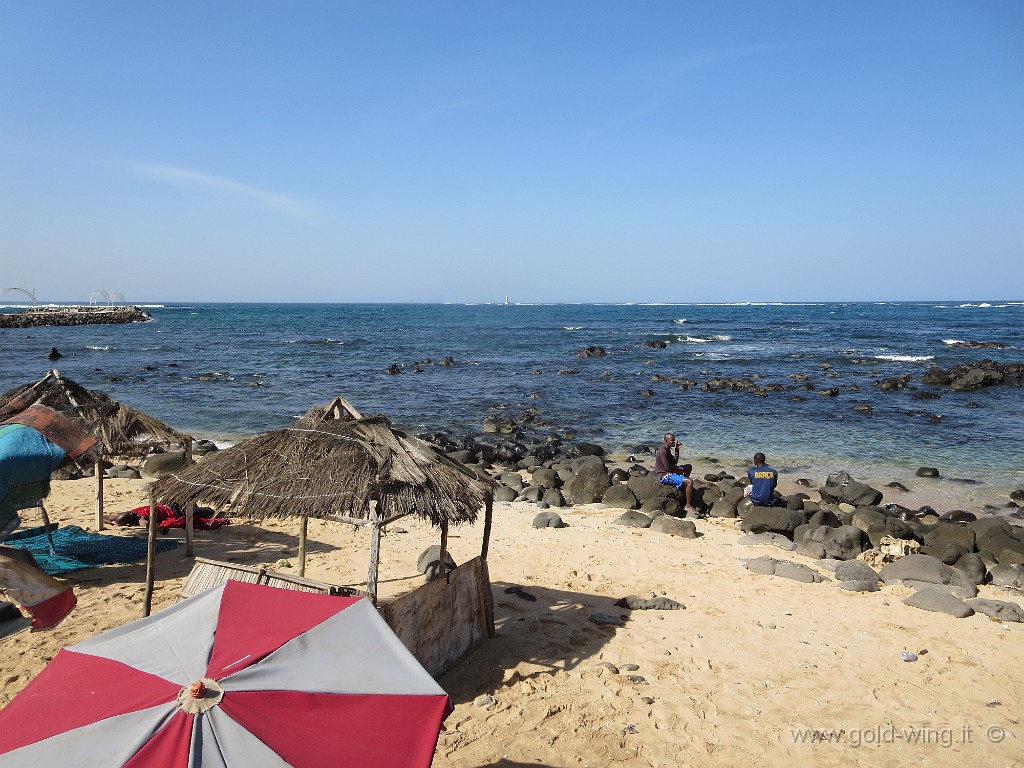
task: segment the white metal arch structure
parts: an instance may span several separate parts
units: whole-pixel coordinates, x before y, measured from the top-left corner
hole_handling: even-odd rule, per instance
[[[14,287],[0,289],[0,295],[12,292],[23,294],[30,300],[34,306],[37,302],[34,292],[25,289]]]

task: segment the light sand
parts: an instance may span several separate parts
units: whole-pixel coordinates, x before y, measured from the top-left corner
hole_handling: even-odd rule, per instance
[[[611,524],[621,511],[592,505],[561,510],[569,528],[536,530],[530,524],[537,511],[531,504],[497,504],[489,558],[498,634],[439,681],[457,705],[439,739],[435,767],[507,766],[864,765],[881,766],[938,765],[1021,766],[1024,759],[1024,625],[997,623],[980,614],[961,620],[904,606],[909,589],[890,586],[875,594],[844,593],[834,581],[810,585],[751,573],[742,566],[746,558],[766,555],[813,565],[813,561],[771,547],[740,547],[735,521],[698,521],[699,539],[688,540]],[[80,605],[55,630],[20,634],[0,645],[0,704],[5,704],[63,647],[141,616],[144,565],[110,566],[70,574]],[[196,556],[272,565],[283,559],[295,565],[297,523],[291,521],[197,533]],[[365,582],[367,534],[348,526],[312,521],[308,577],[355,586]],[[404,520],[391,528],[382,545],[382,596],[394,595],[419,585],[415,558],[437,537],[419,522]],[[94,484],[87,481],[57,482],[46,506],[53,521],[92,528]],[[159,555],[154,611],[174,603],[191,565],[181,548]],[[107,486],[107,511],[124,511],[145,502],[145,481],[109,480]],[[611,604],[628,594],[667,596],[687,606],[681,611],[624,611]],[[459,563],[479,553],[482,525],[454,530],[449,547]],[[623,628],[604,628],[588,620],[595,613],[629,616]],[[1022,595],[984,585],[980,596],[1024,602]],[[504,591],[515,584],[524,587],[535,603]],[[485,693],[497,701],[489,710],[473,705]],[[903,649],[921,654],[917,662],[902,662]],[[145,536],[141,529],[114,529],[118,535]],[[603,661],[617,666],[619,675],[599,665]]]

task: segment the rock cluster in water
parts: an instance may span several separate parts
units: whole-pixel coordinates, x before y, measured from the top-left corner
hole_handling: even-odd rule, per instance
[[[0,313],[0,328],[24,328],[50,326],[70,326],[100,324],[122,324],[148,321],[151,315],[136,306],[113,306],[89,307],[56,307],[34,308],[15,313]]]

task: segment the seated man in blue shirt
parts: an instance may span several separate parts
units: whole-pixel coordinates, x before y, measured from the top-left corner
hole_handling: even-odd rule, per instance
[[[660,483],[674,486],[685,493],[685,512],[692,514],[697,514],[697,510],[692,506],[692,497],[693,483],[688,476],[691,469],[690,465],[677,466],[679,455],[679,445],[673,433],[665,433],[663,441],[663,445],[656,450],[654,471],[658,475]]]
[[[750,482],[747,490],[753,504],[759,506],[775,506],[779,503],[774,494],[778,479],[778,472],[766,464],[766,456],[758,451],[754,456],[754,467],[746,472]]]

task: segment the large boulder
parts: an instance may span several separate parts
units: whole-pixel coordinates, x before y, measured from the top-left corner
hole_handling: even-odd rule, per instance
[[[879,576],[886,584],[907,583],[916,588],[922,585],[946,585],[961,593],[973,595],[977,593],[977,587],[974,581],[963,572],[943,563],[935,557],[924,554],[911,554],[889,563],[882,568]]]
[[[681,517],[684,513],[683,504],[676,499],[666,496],[648,498],[640,507],[639,511],[649,516],[654,517],[661,515],[667,515]]]
[[[601,502],[605,493],[611,485],[607,472],[602,464],[598,467],[584,465],[565,486],[564,490],[575,504],[585,504]]]
[[[418,571],[426,576],[428,581],[432,580],[439,575],[440,567],[440,557],[441,549],[439,545],[431,545],[422,552],[417,561],[417,567]],[[445,552],[445,564],[447,572],[453,571],[458,566],[449,552]]]
[[[637,528],[647,528],[651,527],[653,520],[649,517],[639,512],[630,510],[626,512],[617,519],[613,521],[614,524]]]
[[[816,583],[828,580],[812,569],[804,565],[767,557],[754,558],[746,563],[747,568],[753,572],[765,575],[772,575],[808,583]]]
[[[651,530],[668,534],[684,538],[693,539],[697,538],[697,534],[695,524],[690,520],[680,519],[666,515],[659,515],[650,526]]]
[[[145,461],[142,467],[142,475],[149,478],[162,479],[190,467],[194,462],[183,452],[166,452],[168,453],[151,454]]]
[[[752,506],[741,523],[741,530],[747,533],[757,533],[772,532],[785,534],[791,537],[796,528],[804,524],[804,517],[801,513],[782,507],[768,507]]]
[[[964,552],[973,552],[975,548],[975,531],[965,525],[945,524],[939,524],[925,536],[924,543],[927,548],[935,547],[951,543],[963,549]]]
[[[494,500],[500,502],[511,502],[516,500],[519,494],[515,489],[502,485],[498,485],[494,492]]]
[[[914,529],[907,523],[898,517],[889,515],[886,510],[880,507],[873,506],[871,507],[857,507],[848,518],[848,524],[857,527],[866,533],[873,546],[878,546],[883,537],[889,537],[901,539],[915,539]]]
[[[974,553],[965,553],[952,565],[962,572],[976,584],[982,584],[987,576],[987,568],[984,562],[978,554]]]
[[[798,527],[794,532],[797,553],[815,559],[825,559],[852,560],[867,548],[867,537],[862,530],[853,526],[843,526],[836,528],[825,526],[812,526],[808,524]]]
[[[921,609],[936,612],[946,613],[958,618],[963,618],[974,614],[974,609],[961,599],[947,592],[932,588],[927,588],[919,591],[904,600],[904,604]]]
[[[993,586],[1008,587],[1019,589],[1024,588],[1024,568],[1020,565],[1011,564],[1007,565],[995,565],[989,569],[989,578]]]
[[[525,486],[525,483],[522,476],[517,472],[505,472],[500,475],[498,479],[500,483],[511,488],[521,493]]]
[[[592,455],[584,455],[568,461],[569,469],[576,474],[596,472],[601,472],[607,474],[607,469],[604,460],[600,456]]]
[[[973,598],[966,601],[968,605],[978,612],[1000,621],[1015,622],[1024,622],[1024,612],[1019,604],[1007,601],[994,600],[981,598]]]
[[[713,502],[708,513],[711,517],[722,518],[736,518],[738,514],[736,503],[726,498],[721,498]]]
[[[556,488],[550,488],[545,490],[542,497],[542,501],[552,507],[565,507],[567,504],[562,492]]]
[[[944,542],[923,547],[921,553],[936,557],[944,563],[948,565],[953,565],[960,560],[961,557],[968,553],[963,547],[951,542]]]
[[[838,581],[868,581],[875,582],[879,579],[876,571],[864,562],[857,560],[849,560],[851,561],[841,562],[836,568],[835,574]]]
[[[865,484],[851,480],[846,483],[834,485],[827,485],[817,490],[824,501],[837,504],[842,503],[848,503],[855,506],[870,506],[878,504],[884,496],[882,492]]]
[[[545,511],[538,514],[531,525],[535,528],[562,528],[567,526],[562,519],[557,513]]]
[[[744,497],[744,485],[731,480],[723,480],[716,484],[717,490],[721,492],[722,497],[734,505],[738,504]]]
[[[996,531],[990,531],[983,538],[979,537],[977,543],[977,549],[979,553],[1000,564],[1024,564],[1024,534],[1020,533],[1021,529],[1011,526],[1012,535]]]
[[[626,484],[616,483],[607,488],[602,497],[602,501],[606,506],[628,509],[637,509],[640,505],[635,495]]]
[[[671,497],[677,493],[677,489],[673,486],[660,483],[656,474],[652,472],[642,476],[638,475],[632,476],[628,482],[629,487],[641,502],[645,502],[649,499],[659,497]]]
[[[541,467],[535,470],[532,474],[531,483],[545,489],[561,487],[562,482],[557,473],[553,469]]]

